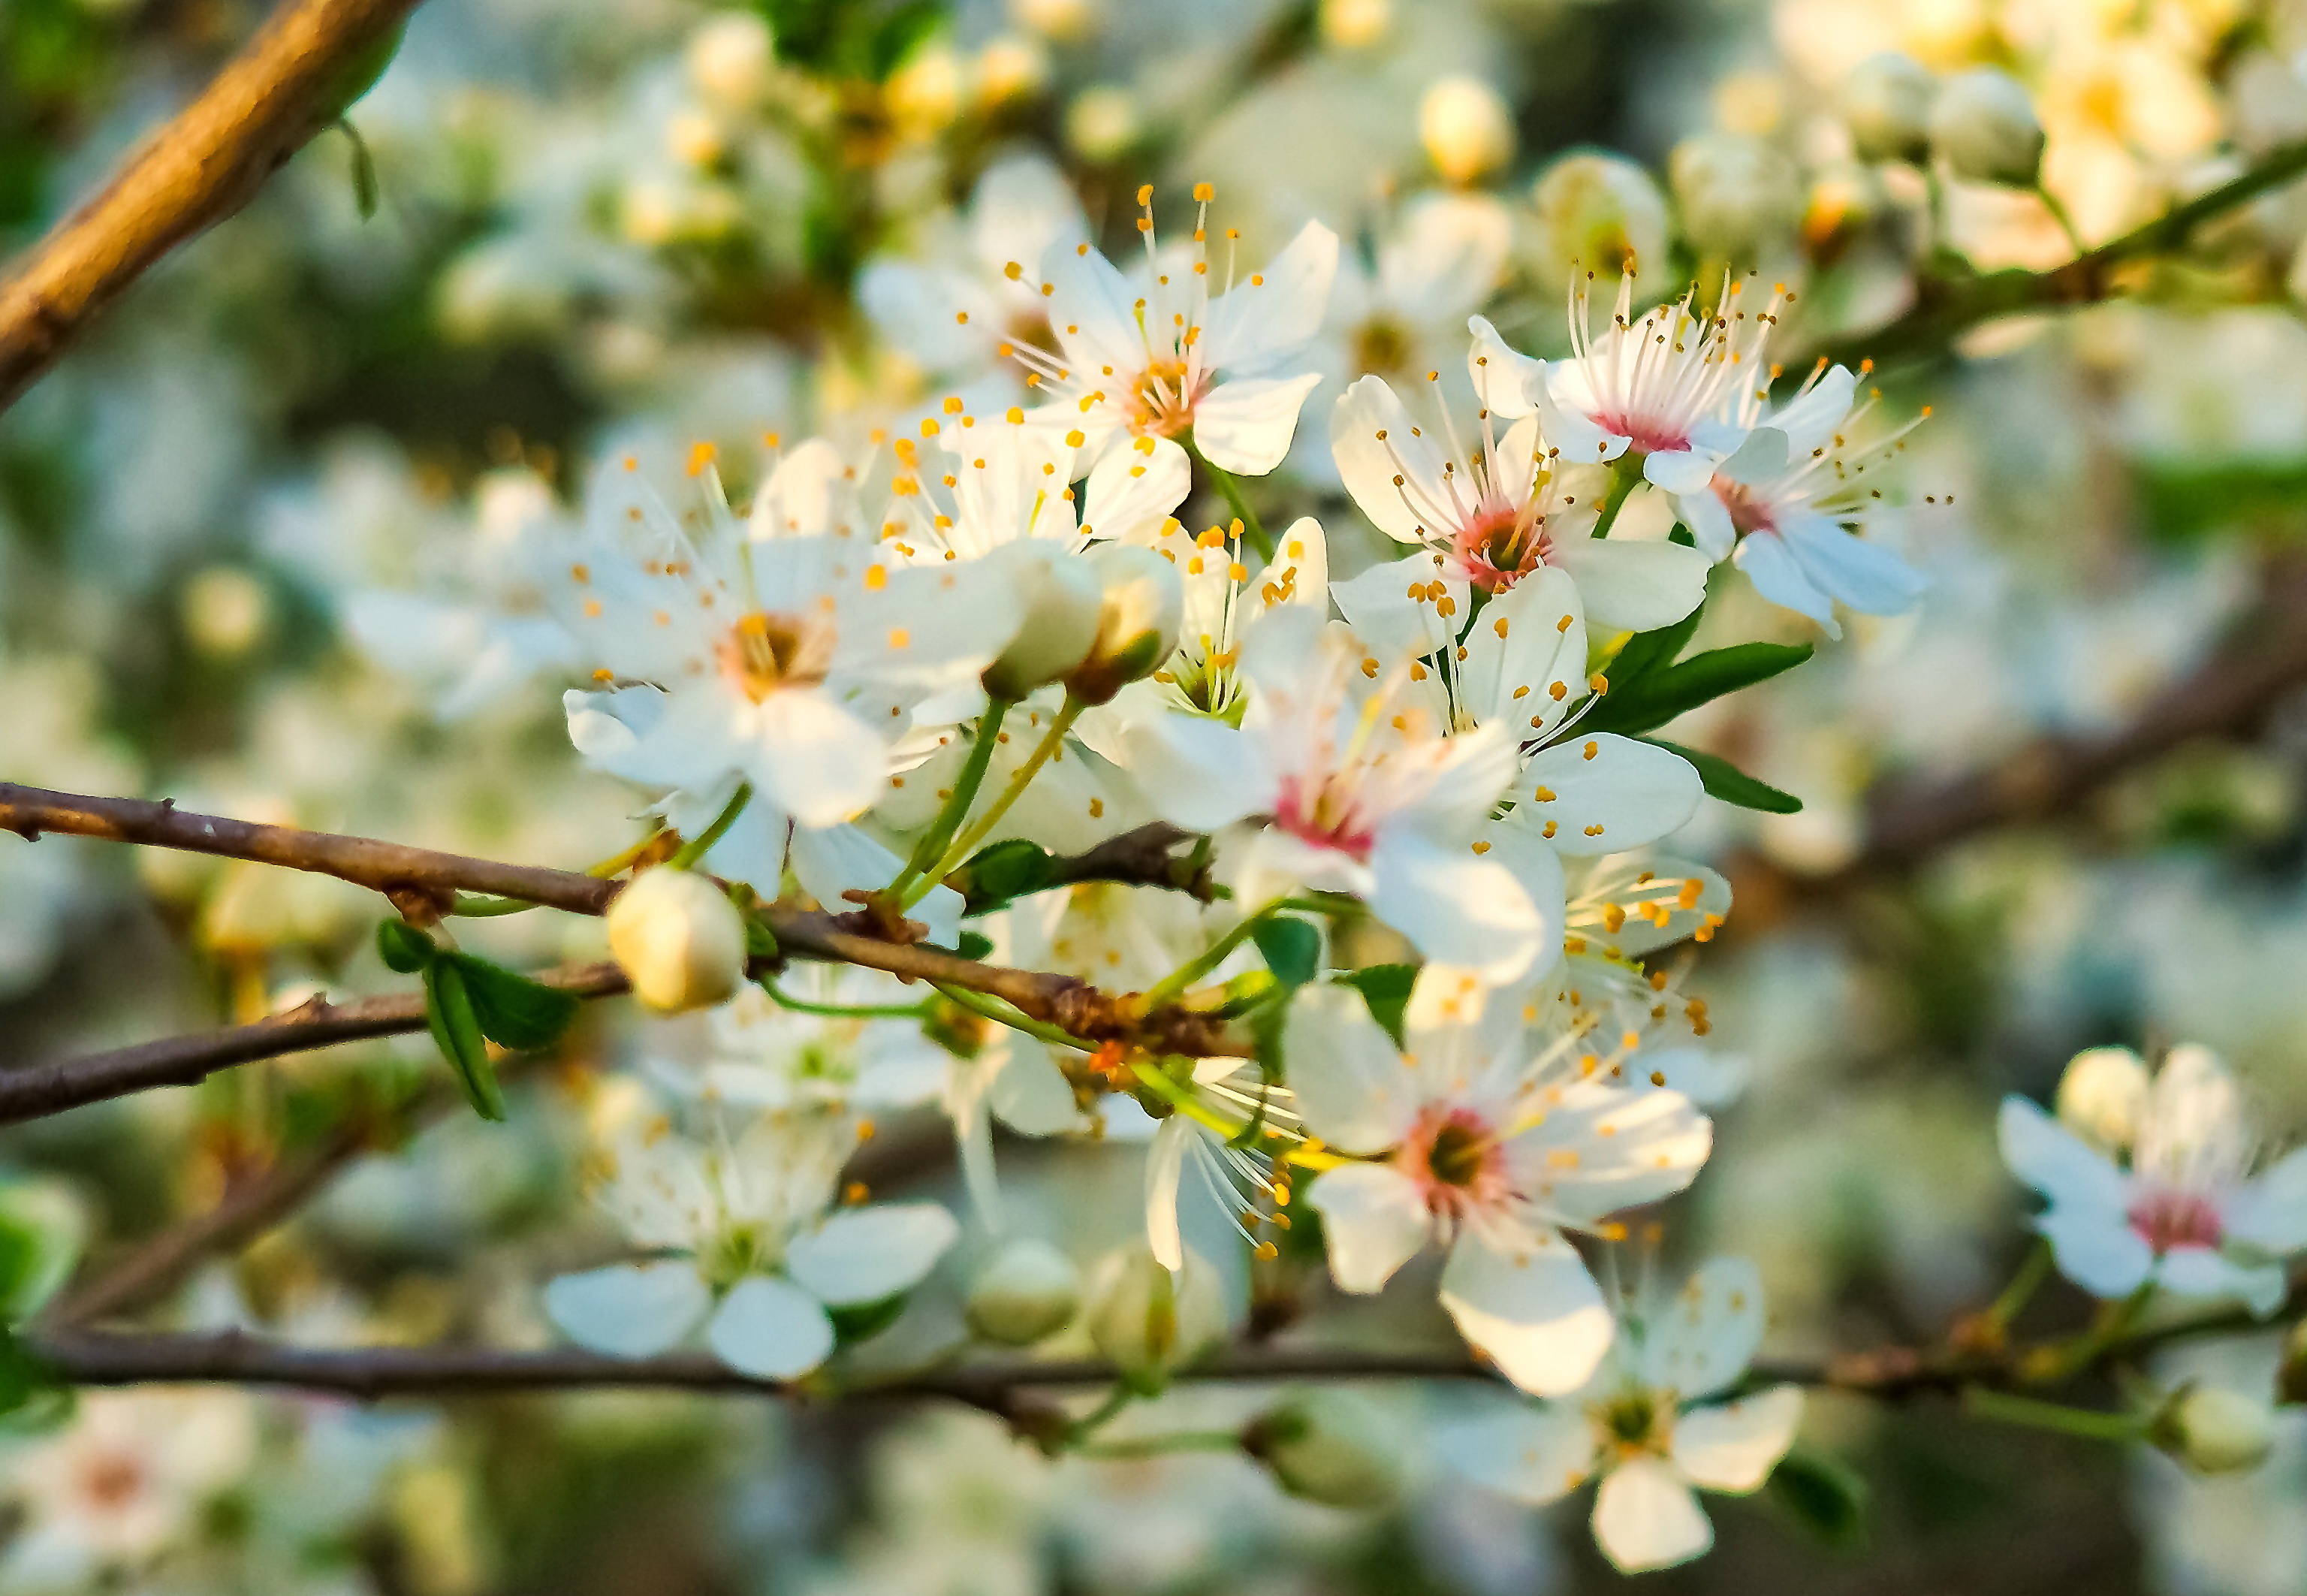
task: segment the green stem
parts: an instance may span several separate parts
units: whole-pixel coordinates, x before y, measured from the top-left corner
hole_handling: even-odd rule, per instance
[[[1063,1437],[1065,1444],[1071,1445],[1083,1441],[1123,1412],[1136,1399],[1137,1394],[1126,1384],[1117,1384],[1093,1411],[1068,1424]]]
[[[999,999],[965,988],[940,983],[932,983],[942,995],[970,1012],[1042,1041],[1083,1051],[1095,1051],[1095,1045],[1075,1036],[1058,1026],[1034,1019]]]
[[[2062,229],[2069,244],[2078,257],[2087,253],[2088,249],[2067,208],[2038,178],[2033,190]]]
[[[1187,446],[1192,458],[1208,475],[1243,528],[1243,535],[1263,561],[1270,562],[1274,557],[1274,545],[1254,511],[1249,507],[1236,480],[1230,473],[1210,462],[1189,441]]]
[[[2149,1420],[2139,1414],[2081,1409],[1975,1386],[1965,1387],[1961,1403],[1966,1412],[1975,1417],[2088,1439],[2123,1444],[2143,1438]]]
[[[749,803],[753,792],[750,783],[742,783],[715,820],[697,837],[684,842],[667,862],[672,869],[691,869],[725,834]]]
[[[467,917],[491,917],[519,914],[540,905],[527,901],[479,895],[458,893],[449,911],[450,914]]]
[[[928,875],[910,888],[900,899],[903,906],[910,907],[954,869],[963,862],[1013,806],[1042,767],[1058,753],[1068,733],[1086,705],[1068,696],[1053,719],[1045,735],[1013,774],[990,807],[956,838]]]
[[[2039,1236],[2015,1276],[1985,1312],[1985,1320],[1998,1331],[2004,1330],[2028,1303],[2051,1273],[2054,1263],[2053,1249],[2047,1240]]]
[[[1077,1445],[1070,1448],[1076,1455],[1094,1459],[1115,1460],[1140,1459],[1186,1451],[1235,1451],[1242,1446],[1239,1433],[1229,1430],[1186,1431]]]
[[[630,868],[658,843],[658,839],[665,834],[661,827],[657,831],[618,854],[587,867],[585,873],[596,879],[612,879]]]
[[[1642,478],[1642,462],[1630,452],[1612,463],[1610,478],[1597,523],[1591,536],[1596,538],[1607,538],[1634,487]]]
[[[927,1012],[926,1003],[908,1005],[846,1005],[818,1002],[792,996],[781,989],[775,981],[765,977],[759,982],[764,991],[781,1007],[799,1012],[831,1017],[853,1018],[922,1018]]]
[[[980,722],[964,767],[940,810],[918,842],[902,872],[888,889],[902,904],[911,902],[905,897],[923,873],[938,862],[965,819],[984,780],[999,738],[1000,726],[1013,701],[993,697]]]
[[[1143,994],[1143,1001],[1148,1009],[1172,1002],[1194,983],[1211,973],[1246,940],[1253,935],[1258,924],[1274,913],[1286,899],[1276,898],[1245,917],[1201,954],[1181,965]]]

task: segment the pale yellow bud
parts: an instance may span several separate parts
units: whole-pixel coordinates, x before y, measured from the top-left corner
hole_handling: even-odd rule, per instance
[[[1095,0],[1009,0],[1008,10],[1011,19],[1020,26],[1043,37],[1059,42],[1076,42],[1086,37],[1096,26],[1100,8]]]
[[[990,557],[1002,562],[1021,599],[1022,622],[1012,641],[983,673],[983,685],[990,695],[1013,701],[1021,700],[1036,689],[1063,679],[1082,665],[1097,641],[1102,612],[1102,588],[1097,574],[1086,560],[1067,553],[1052,543],[1023,539],[1003,546]]]
[[[1088,1300],[1087,1326],[1093,1343],[1134,1389],[1149,1394],[1162,1388],[1171,1373],[1192,1360],[1223,1334],[1227,1326],[1222,1286],[1213,1266],[1190,1248],[1184,1252],[1182,1268],[1174,1274],[1142,1246],[1111,1254],[1099,1267]]]
[[[1066,679],[1070,695],[1091,706],[1109,702],[1123,686],[1151,674],[1175,652],[1183,622],[1183,585],[1174,564],[1150,548],[1133,545],[1108,544],[1094,546],[1082,558],[1095,573],[1102,588],[1097,637],[1080,666]]]
[[[1591,271],[1607,280],[1627,270],[1665,265],[1668,225],[1666,199],[1643,167],[1620,157],[1598,151],[1567,155],[1550,165],[1531,188],[1539,230],[1538,281],[1557,290],[1574,274]]]
[[[772,39],[765,20],[750,11],[720,12],[691,34],[685,59],[690,79],[703,94],[727,107],[742,109],[756,105],[766,96],[772,72]]]
[[[1920,161],[1927,153],[1930,139],[1930,116],[1937,82],[1926,67],[1901,51],[1884,51],[1858,63],[1840,87],[1840,105],[1858,156],[1867,161]]]
[[[273,613],[270,596],[262,583],[250,572],[236,567],[218,565],[199,571],[185,583],[180,605],[186,640],[197,653],[217,660],[236,660],[253,649],[270,631]]]
[[[981,105],[994,108],[1034,95],[1047,87],[1052,72],[1048,51],[1038,39],[1007,34],[989,41],[979,53],[976,63],[977,99]]]
[[[2045,134],[2027,90],[2008,74],[1992,67],[1980,67],[1949,80],[1941,90],[1929,120],[1932,148],[1959,178],[2021,187],[2033,187],[2039,174]]]
[[[1317,13],[1317,24],[1324,41],[1334,48],[1351,50],[1366,48],[1382,40],[1390,30],[1393,10],[1392,0],[1322,0]]]
[[[1397,1460],[1399,1446],[1385,1418],[1363,1398],[1334,1387],[1297,1393],[1249,1426],[1244,1436],[1245,1449],[1263,1460],[1283,1489],[1302,1498],[1338,1507],[1368,1509],[1385,1506],[1398,1495],[1402,1482]]]
[[[1442,78],[1428,87],[1419,103],[1419,127],[1422,146],[1437,170],[1452,184],[1467,184],[1507,163],[1514,153],[1515,133],[1509,108],[1497,90],[1479,78],[1462,74]]]
[[[1675,147],[1669,159],[1669,178],[1685,237],[1705,255],[1744,260],[1756,256],[1790,236],[1802,213],[1804,199],[1799,175],[1791,161],[1771,143],[1753,136],[1711,133],[1688,139]]]
[[[718,1005],[734,995],[745,979],[746,937],[742,916],[723,890],[708,878],[687,870],[660,867],[643,871],[613,899],[605,918],[609,948],[642,1004],[666,1014]]]
[[[2081,1137],[2114,1153],[2128,1149],[2133,1144],[2150,1086],[2149,1071],[2139,1056],[2125,1047],[2105,1047],[2088,1050],[2076,1055],[2066,1067],[2056,1090],[2055,1107],[2059,1120]]]
[[[963,1312],[969,1327],[980,1338],[1003,1345],[1030,1346],[1065,1326],[1077,1311],[1081,1298],[1081,1276],[1074,1263],[1053,1245],[1036,1238],[1017,1237],[1006,1241],[979,1272],[970,1287]]]
[[[1065,135],[1069,145],[1085,159],[1101,162],[1112,160],[1126,153],[1143,135],[1143,119],[1136,99],[1128,90],[1108,84],[1088,88],[1074,99],[1065,116]]]
[[[2152,1437],[2156,1445],[2198,1473],[2210,1475],[2247,1472],[2260,1466],[2274,1447],[2273,1413],[2266,1404],[2228,1388],[2194,1384],[2183,1389],[2157,1419]]]
[[[951,48],[940,44],[919,49],[889,75],[885,87],[887,102],[894,121],[904,133],[916,139],[929,139],[951,125],[960,114],[966,90],[963,64]]]

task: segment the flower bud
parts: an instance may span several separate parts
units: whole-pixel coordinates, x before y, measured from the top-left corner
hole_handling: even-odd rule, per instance
[[[1126,155],[1145,133],[1144,119],[1136,100],[1128,89],[1113,85],[1095,85],[1083,90],[1068,106],[1064,123],[1065,136],[1071,148],[1084,159],[1094,162],[1114,161]]]
[[[979,1338],[1003,1345],[1028,1346],[1058,1331],[1072,1319],[1080,1304],[1080,1274],[1069,1257],[1051,1244],[1036,1238],[1018,1237],[1006,1241],[978,1273],[969,1290],[963,1312],[969,1327]]]
[[[1741,134],[1711,133],[1686,139],[1674,148],[1668,162],[1669,183],[1681,216],[1684,234],[1701,252],[1715,257],[1750,258],[1791,234],[1803,211],[1804,199],[1798,173],[1785,155],[1765,141]]]
[[[1192,1248],[1185,1249],[1182,1268],[1174,1274],[1142,1246],[1110,1254],[1100,1266],[1088,1299],[1087,1325],[1094,1346],[1115,1365],[1126,1385],[1145,1394],[1159,1392],[1173,1371],[1190,1361],[1224,1334],[1226,1322],[1222,1287],[1213,1266]]]
[[[610,953],[629,978],[637,997],[652,1009],[671,1013],[721,1004],[733,995],[743,982],[747,940],[742,914],[712,880],[684,869],[653,868],[639,875],[612,900],[605,919]]]
[[[2248,1472],[2263,1463],[2274,1446],[2273,1416],[2266,1405],[2226,1387],[2193,1385],[2184,1388],[2157,1418],[2152,1433],[2154,1444],[2196,1472],[2208,1475]]]
[[[1067,678],[1068,694],[1088,705],[1106,704],[1128,683],[1145,678],[1166,662],[1177,648],[1183,622],[1183,588],[1176,567],[1153,549],[1135,545],[1108,544],[1094,547],[1084,557],[1102,587],[1097,638],[1079,667]]]
[[[1927,69],[1908,54],[1896,50],[1879,53],[1859,63],[1840,88],[1840,107],[1859,158],[1869,162],[1900,160],[1918,162],[1927,155],[1931,137],[1930,116],[1937,82]]]
[[[2103,1047],[2083,1051],[2069,1061],[2054,1094],[2057,1118],[2071,1131],[2110,1153],[2129,1148],[2136,1138],[2140,1118],[2149,1092],[2149,1074],[2143,1061],[2127,1047]]]
[[[1668,225],[1666,200],[1646,170],[1634,162],[1599,151],[1568,154],[1549,166],[1531,189],[1541,243],[1537,271],[1540,286],[1554,288],[1589,270],[1606,280],[1647,262],[1665,263]]]
[[[1043,37],[1062,43],[1080,42],[1094,30],[1100,20],[1100,6],[1092,0],[1009,0],[1008,10],[1015,22]]]
[[[2006,73],[1983,66],[1960,74],[1943,84],[1930,116],[1930,143],[1958,177],[2028,188],[2037,182],[2045,140],[2044,131],[2027,90]]]
[[[1380,41],[1388,32],[1393,20],[1391,0],[1322,0],[1317,8],[1316,24],[1324,42],[1335,48],[1351,50],[1365,48]]]
[[[991,697],[1020,701],[1036,689],[1065,678],[1083,664],[1098,638],[1102,609],[1102,585],[1088,561],[1067,553],[1052,543],[1023,540],[1005,545],[992,556],[1006,562],[1008,576],[1021,596],[1021,623],[1012,641],[982,674],[983,685]]]
[[[1244,1448],[1264,1462],[1284,1490],[1301,1498],[1334,1506],[1364,1509],[1384,1506],[1398,1495],[1402,1481],[1388,1425],[1367,1401],[1343,1389],[1324,1388],[1291,1394],[1282,1404],[1255,1420],[1244,1434]]]
[[[1450,183],[1465,184],[1505,164],[1514,153],[1515,133],[1508,107],[1496,90],[1479,78],[1454,74],[1437,81],[1427,90],[1419,104],[1419,126],[1423,148],[1437,171]]]
[[[772,65],[772,38],[764,19],[752,12],[732,10],[716,13],[690,35],[685,60],[690,79],[704,95],[725,107],[741,110],[759,103],[768,92]]]
[[[185,584],[182,600],[182,616],[186,639],[195,651],[213,660],[232,661],[245,656],[262,641],[271,629],[274,610],[270,594],[255,575],[236,567],[214,564],[195,573]]]

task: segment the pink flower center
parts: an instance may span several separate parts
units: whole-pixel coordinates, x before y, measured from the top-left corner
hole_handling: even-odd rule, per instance
[[[1452,540],[1455,561],[1469,582],[1496,595],[1539,567],[1551,549],[1541,526],[1523,526],[1516,511],[1509,507],[1482,511],[1462,528]]]
[[[1627,436],[1632,440],[1631,450],[1637,454],[1688,450],[1690,443],[1688,433],[1664,418],[1620,413],[1595,415],[1592,419],[1606,431]]]
[[[2130,1227],[2159,1255],[2183,1247],[2217,1248],[2223,1238],[2223,1223],[2218,1206],[2208,1197],[2196,1193],[2165,1189],[2149,1189],[2136,1196],[2126,1211]]]
[[[1459,1220],[1471,1212],[1495,1206],[1507,1196],[1507,1178],[1502,1147],[1493,1130],[1479,1114],[1463,1107],[1437,1105],[1423,1111],[1396,1154],[1396,1167],[1421,1190],[1428,1211],[1438,1218]]]
[[[1374,845],[1374,826],[1351,786],[1334,775],[1310,785],[1296,777],[1283,777],[1274,819],[1277,826],[1307,842],[1346,854],[1359,862],[1367,862]]]
[[[832,627],[801,615],[756,611],[743,614],[716,644],[716,656],[724,677],[757,704],[785,686],[817,686],[826,679],[837,641]]]
[[[145,1469],[139,1458],[124,1451],[99,1454],[87,1461],[80,1481],[83,1496],[92,1508],[100,1512],[115,1512],[125,1507],[142,1492]]]
[[[1759,531],[1776,531],[1775,514],[1768,502],[1757,500],[1745,485],[1731,483],[1719,478],[1712,484],[1712,490],[1724,506],[1737,531],[1742,536]]]
[[[1138,435],[1172,437],[1191,425],[1196,404],[1209,386],[1209,373],[1191,356],[1178,358],[1153,360],[1133,385],[1128,400],[1131,430]]]

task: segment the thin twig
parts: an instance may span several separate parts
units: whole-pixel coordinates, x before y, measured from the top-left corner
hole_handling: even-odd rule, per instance
[[[333,124],[417,0],[292,0],[280,8],[196,99],[143,142],[100,190],[24,254],[0,287],[0,408],[4,408],[56,362],[91,321],[173,248],[242,208],[272,174],[320,130]]]

